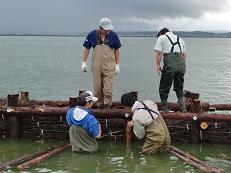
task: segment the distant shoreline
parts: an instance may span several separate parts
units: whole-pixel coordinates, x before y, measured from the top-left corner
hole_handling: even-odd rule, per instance
[[[212,32],[194,31],[188,32],[190,31],[172,31],[176,34],[182,37],[208,38],[231,38],[231,32],[219,33]],[[41,36],[60,37],[84,37],[88,34],[87,33],[69,34],[31,34],[27,33],[21,34],[13,34],[9,33],[11,34],[0,34],[0,36]],[[156,37],[156,33],[155,32],[147,31],[140,31],[134,32],[136,31],[130,32],[118,31],[120,32],[117,32],[120,37]]]

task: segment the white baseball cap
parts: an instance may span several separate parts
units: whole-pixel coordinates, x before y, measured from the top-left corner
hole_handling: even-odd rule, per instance
[[[91,101],[96,102],[98,101],[98,98],[92,95],[94,94],[90,91],[86,91],[82,93],[79,95],[87,101],[87,102]]]
[[[160,25],[157,29],[157,36],[158,34],[161,30],[165,28],[162,24],[161,27]]]
[[[101,27],[105,30],[112,30],[113,28],[113,26],[110,18],[103,18],[101,19],[100,20],[100,25],[99,23],[100,27]]]

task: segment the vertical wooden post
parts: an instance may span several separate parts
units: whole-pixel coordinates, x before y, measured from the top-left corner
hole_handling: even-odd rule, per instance
[[[29,100],[29,92],[23,91],[21,91],[20,105],[18,106],[28,106]]]
[[[77,97],[69,97],[69,104],[70,108],[78,106],[77,105]]]
[[[14,107],[18,105],[18,100],[19,94],[8,94],[7,98],[7,102],[8,106],[13,107]]]
[[[15,116],[10,116],[8,121],[9,123],[9,137],[13,139],[17,139],[19,135],[19,125],[18,118]],[[8,94],[7,100],[8,106],[12,107],[16,107],[18,104],[18,98],[19,94]]]
[[[196,144],[199,143],[200,139],[200,135],[199,122],[197,117],[195,116],[194,115],[192,122],[191,133],[191,137],[192,143]]]

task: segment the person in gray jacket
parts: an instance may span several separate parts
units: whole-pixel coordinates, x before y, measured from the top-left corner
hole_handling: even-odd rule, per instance
[[[154,154],[158,152],[163,152],[168,151],[169,147],[171,144],[170,135],[167,127],[160,113],[159,113],[157,105],[153,102],[149,100],[139,101],[137,99],[132,93],[127,93],[122,95],[121,100],[121,104],[124,106],[130,107],[132,110],[133,114],[132,121],[127,122],[128,127],[133,127],[133,131],[137,138],[141,138],[139,139],[145,138],[145,140],[144,144],[142,148],[142,153],[145,154]]]

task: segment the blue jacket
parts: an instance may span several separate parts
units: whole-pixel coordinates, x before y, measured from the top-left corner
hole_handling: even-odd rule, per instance
[[[99,127],[99,123],[95,117],[93,116],[93,112],[89,109],[83,108],[85,107],[78,106],[77,107],[69,109],[66,115],[66,118],[68,125],[74,125],[83,127],[87,132],[90,136],[95,138],[99,133],[100,129]]]

